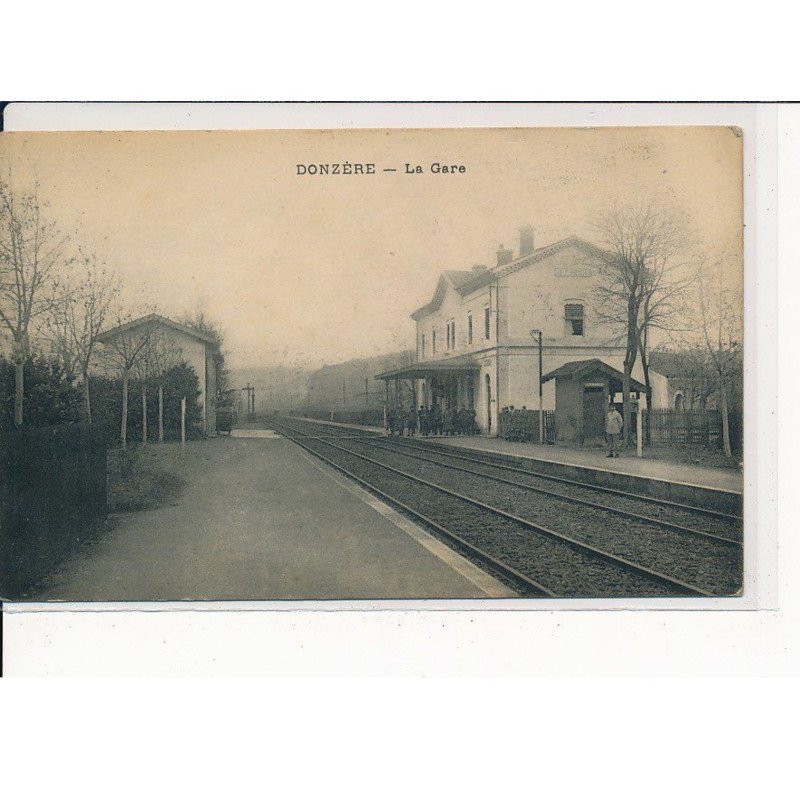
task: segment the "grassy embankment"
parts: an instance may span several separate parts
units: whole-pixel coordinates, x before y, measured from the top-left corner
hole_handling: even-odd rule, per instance
[[[171,445],[152,445],[144,447],[132,447],[126,450],[113,450],[108,452],[108,505],[109,513],[122,513],[138,511],[169,505],[178,500],[186,480],[170,468]]]

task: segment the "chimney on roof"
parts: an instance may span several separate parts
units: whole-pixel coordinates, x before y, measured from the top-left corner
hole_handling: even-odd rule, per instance
[[[505,265],[509,263],[513,260],[513,253],[511,250],[505,249],[503,244],[500,244],[497,253],[497,266],[500,267]]]
[[[520,228],[519,234],[520,236],[520,246],[519,251],[520,257],[526,256],[534,251],[534,230],[532,226],[527,225]]]

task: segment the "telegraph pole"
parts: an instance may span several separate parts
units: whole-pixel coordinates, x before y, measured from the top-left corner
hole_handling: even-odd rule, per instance
[[[248,383],[242,390],[247,392],[247,414],[248,418],[252,418],[255,414],[255,387]]]

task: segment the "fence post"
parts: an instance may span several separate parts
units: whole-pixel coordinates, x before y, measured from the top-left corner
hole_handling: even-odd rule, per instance
[[[186,398],[182,396],[181,401],[181,445],[182,449],[185,448],[186,428]]]

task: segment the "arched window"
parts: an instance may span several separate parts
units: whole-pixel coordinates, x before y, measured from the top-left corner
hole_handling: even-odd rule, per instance
[[[676,411],[683,411],[685,408],[685,401],[683,392],[676,392],[674,400],[674,407]]]

